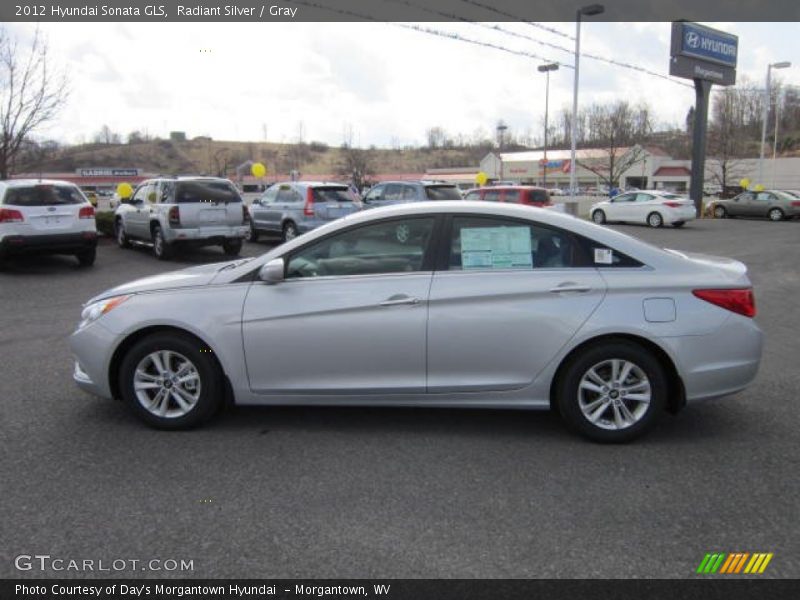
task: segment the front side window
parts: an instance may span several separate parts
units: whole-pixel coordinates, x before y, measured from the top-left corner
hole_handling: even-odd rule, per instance
[[[451,236],[449,269],[469,271],[474,270],[505,270],[510,269],[531,270],[539,268],[562,268],[572,266],[573,247],[570,237],[565,233],[540,226],[519,221],[479,217],[455,217],[453,221]]]
[[[501,195],[501,191],[497,190],[487,190],[484,195],[484,200],[486,201],[499,202]]]
[[[612,198],[611,202],[615,203],[630,202],[634,201],[636,196],[635,194],[625,194]]]
[[[134,203],[145,202],[147,195],[152,188],[152,184],[146,183],[137,188],[132,198],[132,202]]]
[[[388,184],[385,189],[383,196],[383,200],[390,201],[398,201],[402,200],[403,196],[403,186],[395,184]]]
[[[421,271],[433,230],[434,217],[391,220],[360,227],[336,234],[303,248],[290,256],[287,262],[287,279],[340,276],[403,273]]]
[[[364,199],[364,202],[368,204],[375,201],[379,201],[383,199],[384,186],[378,186],[369,191],[369,192]]]

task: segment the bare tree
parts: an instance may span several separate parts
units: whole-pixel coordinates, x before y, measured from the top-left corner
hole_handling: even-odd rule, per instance
[[[355,187],[360,190],[364,187],[366,182],[374,173],[368,151],[353,147],[347,144],[342,144],[340,151],[341,158],[337,166],[337,175],[351,181]]]
[[[432,149],[438,148],[444,146],[447,135],[444,129],[438,126],[437,126],[426,129],[427,148]]]
[[[53,119],[65,103],[67,95],[67,76],[55,74],[50,64],[47,43],[37,28],[28,47],[22,49],[17,40],[9,35],[5,28],[0,28],[0,179],[7,179],[15,167],[15,161],[25,140],[34,134],[39,127]]]
[[[113,144],[121,144],[121,135],[113,131],[109,126],[104,124],[99,131],[93,136],[94,142],[108,145]]]
[[[708,163],[713,178],[724,190],[744,174],[743,164],[740,159],[746,156],[748,143],[745,120],[755,116],[748,114],[750,103],[742,91],[734,88],[728,88],[715,96],[712,111],[712,121],[709,128],[707,155],[712,159]]]

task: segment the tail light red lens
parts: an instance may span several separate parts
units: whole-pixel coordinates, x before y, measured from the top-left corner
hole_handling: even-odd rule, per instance
[[[178,206],[174,206],[169,209],[168,216],[169,224],[172,226],[176,226],[180,225],[180,212]]]
[[[17,210],[9,209],[0,209],[0,223],[8,223],[23,222],[24,218],[21,212]]]
[[[307,187],[306,200],[303,212],[305,216],[314,216],[314,203],[313,190],[311,187]]]
[[[753,318],[756,314],[756,309],[754,295],[751,288],[742,288],[740,289],[708,289],[694,290],[692,294],[703,300],[738,314]]]
[[[682,206],[682,204],[678,202],[672,202],[668,201],[663,203],[663,205],[668,207],[675,208]]]
[[[792,201],[791,204],[792,207],[800,207],[800,201]]]
[[[79,211],[79,219],[91,219],[95,217],[95,209],[91,205],[87,207],[82,207]]]

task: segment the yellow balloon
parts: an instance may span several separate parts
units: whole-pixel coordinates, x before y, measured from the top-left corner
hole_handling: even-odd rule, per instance
[[[747,178],[742,178],[739,183],[741,188],[745,189],[748,189],[751,183],[749,179]]]
[[[255,177],[260,178],[266,176],[267,170],[264,164],[259,162],[255,163],[251,166],[251,174]]]
[[[481,171],[476,175],[475,179],[476,183],[480,186],[484,186],[487,182],[488,181],[488,177],[486,173]]]
[[[758,184],[754,187],[754,191],[759,192],[764,191],[764,186],[760,184]]]
[[[130,198],[133,194],[133,190],[132,186],[128,183],[120,183],[117,187],[117,193],[119,197],[123,199],[126,198]]]

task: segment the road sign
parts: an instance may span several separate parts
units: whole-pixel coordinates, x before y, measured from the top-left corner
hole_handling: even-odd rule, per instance
[[[738,36],[694,23],[678,21],[672,24],[671,55],[694,58],[726,67],[735,68],[737,64],[738,52]]]

